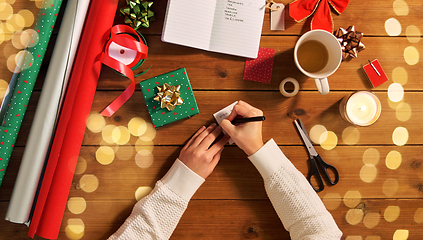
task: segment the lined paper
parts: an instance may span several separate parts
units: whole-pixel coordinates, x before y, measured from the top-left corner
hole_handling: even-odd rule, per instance
[[[257,57],[260,42],[264,13],[264,0],[198,0],[194,1],[188,0],[169,0],[162,38],[163,41],[207,50],[217,52],[252,58]]]

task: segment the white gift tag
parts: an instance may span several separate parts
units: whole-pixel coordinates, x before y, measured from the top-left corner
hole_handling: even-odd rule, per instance
[[[232,112],[233,108],[238,102],[237,100],[236,102],[235,102],[219,111],[213,114],[218,124],[220,124],[222,120],[227,118],[230,114]],[[229,142],[231,144],[233,144],[234,143],[232,139],[230,139]],[[225,131],[224,133],[226,134]]]
[[[274,11],[271,10],[270,13],[271,17],[270,15],[270,29],[273,30],[285,30],[285,8],[284,4],[280,3],[275,3],[271,5],[272,10],[273,9],[278,9]]]

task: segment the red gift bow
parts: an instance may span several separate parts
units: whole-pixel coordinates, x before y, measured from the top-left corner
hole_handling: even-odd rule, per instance
[[[329,5],[339,14],[343,13],[347,6],[350,0],[297,0],[289,4],[289,14],[295,21],[299,22],[310,16],[314,14],[313,18],[311,22],[311,29],[322,29],[332,33],[333,27],[333,23],[331,15],[331,11]]]
[[[135,90],[135,85],[134,74],[131,68],[135,66],[141,59],[147,58],[148,52],[148,47],[143,43],[140,35],[132,28],[126,25],[116,25],[111,28],[111,35],[109,40],[106,45],[106,47],[101,57],[101,62],[127,77],[131,80],[130,85],[125,89],[123,93],[119,96],[102,111],[101,115],[108,117],[112,116],[127,100],[131,97]],[[130,65],[126,65],[119,61],[111,57],[108,53],[109,47],[112,42],[124,47],[128,48],[137,52],[136,56],[134,60]],[[134,37],[135,35],[138,39],[138,40]]]

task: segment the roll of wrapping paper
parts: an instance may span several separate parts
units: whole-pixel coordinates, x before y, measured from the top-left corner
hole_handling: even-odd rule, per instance
[[[32,36],[32,41],[26,49],[24,54],[20,73],[17,77],[15,85],[11,90],[10,100],[8,104],[2,104],[5,107],[4,114],[1,120],[0,133],[0,186],[1,184],[9,161],[29,102],[46,50],[63,0],[50,0],[44,1],[38,14],[34,29],[38,36]]]
[[[68,1],[48,69],[40,97],[24,152],[20,167],[6,215],[6,220],[16,223],[28,223],[36,192],[49,147],[51,142],[53,131],[66,87],[76,52],[90,0],[75,0],[73,1]]]
[[[81,39],[70,78],[68,87],[53,140],[52,146],[31,222],[28,235],[32,237],[36,234],[44,238],[52,239],[56,239],[58,236],[70,189],[86,126],[86,122],[90,112],[102,64],[100,61],[100,56],[105,45],[108,40],[110,28],[112,27],[118,4],[118,0],[92,0],[88,12]]]

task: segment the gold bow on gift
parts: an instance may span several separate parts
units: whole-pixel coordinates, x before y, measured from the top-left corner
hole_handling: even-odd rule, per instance
[[[125,16],[125,18],[124,22],[129,25],[136,30],[140,28],[142,26],[148,28],[150,24],[150,21],[155,21],[154,12],[150,10],[151,7],[153,3],[151,0],[151,2],[144,0],[126,0],[128,6],[125,7],[120,9],[120,11],[121,15]]]
[[[184,100],[180,98],[180,94],[179,89],[180,91],[180,85],[172,86],[166,83],[162,86],[163,87],[157,86],[158,91],[159,91],[155,97],[154,100],[159,101],[161,104],[161,108],[166,108],[170,111],[174,111],[175,107],[182,104]]]

